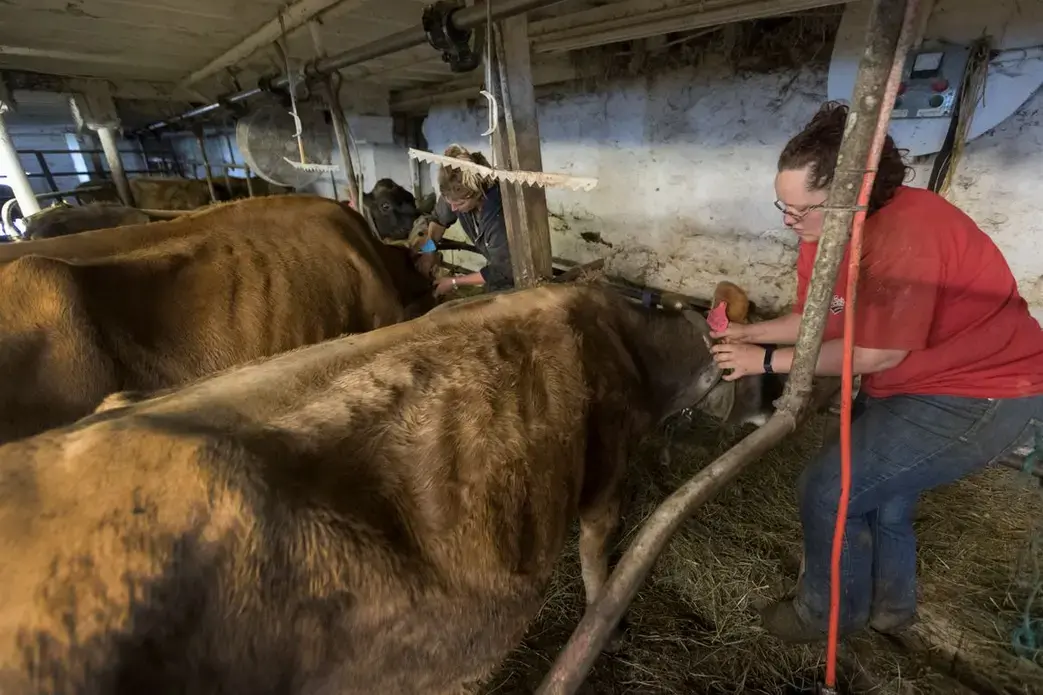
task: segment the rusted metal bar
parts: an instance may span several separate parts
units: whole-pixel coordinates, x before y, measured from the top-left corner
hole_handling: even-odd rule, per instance
[[[361,202],[359,189],[349,147],[350,143],[346,128],[346,121],[339,98],[339,89],[334,88],[334,78],[331,76],[323,80],[322,84],[325,98],[331,115],[332,127],[338,150],[341,156],[341,169],[346,180],[350,204],[354,209],[359,210]]]
[[[72,197],[84,193],[104,190],[106,186],[97,185],[92,186],[84,186],[79,188],[67,190],[59,190],[47,193],[36,194],[37,200],[45,200],[55,198],[63,198],[67,196]]]
[[[52,192],[58,191],[58,187],[54,177],[51,172],[45,158],[44,154],[40,152],[36,152],[36,158],[41,170],[41,174],[45,177]]]
[[[78,149],[74,150],[68,149],[20,149],[16,151],[20,154],[34,154],[38,153],[45,154],[62,154],[67,155],[74,152],[80,154],[92,154],[103,155],[104,151],[100,149]],[[133,150],[117,150],[120,154],[135,155],[138,153]]]
[[[216,191],[213,181],[213,174],[206,148],[205,141],[203,135],[202,128],[195,130],[195,136],[200,149],[204,169],[205,177],[210,197],[212,202],[216,202],[217,198]]]
[[[50,172],[50,175],[54,177],[77,177],[84,172],[74,172]],[[41,173],[30,173],[25,175],[29,178],[46,178],[47,174]],[[123,170],[125,174],[140,173],[146,173],[145,170],[132,169]],[[104,178],[109,179],[109,176]]]
[[[812,409],[813,379],[831,297],[845,249],[861,180],[871,153],[875,153],[874,169],[882,146],[901,71],[914,29],[920,0],[874,0],[866,32],[866,44],[857,74],[853,103],[838,157],[837,173],[830,190],[824,226],[796,348],[795,362],[779,407],[769,421],[697,474],[663,502],[641,527],[603,589],[601,597],[589,608],[537,691],[537,695],[568,695],[576,692],[672,535],[689,516],[735,478],[749,463],[772,448],[793,430]],[[876,126],[883,119],[883,129]]]

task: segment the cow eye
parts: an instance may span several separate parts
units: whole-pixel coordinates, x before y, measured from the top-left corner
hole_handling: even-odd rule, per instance
[[[382,211],[387,212],[391,210],[391,204],[388,202],[382,202],[380,208]]]

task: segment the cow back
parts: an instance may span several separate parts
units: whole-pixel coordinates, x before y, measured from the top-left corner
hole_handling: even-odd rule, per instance
[[[0,377],[6,385],[18,377],[20,388],[4,390],[0,420],[0,441],[55,425],[90,412],[107,394],[121,390],[150,390],[173,386],[237,364],[350,333],[367,331],[403,320],[406,312],[362,217],[324,198],[288,196],[231,203],[173,221],[95,231],[62,238],[18,244],[0,265],[0,287],[5,288],[0,309]],[[63,404],[48,417],[22,407],[28,402]],[[58,388],[48,374],[77,373],[70,386]]]

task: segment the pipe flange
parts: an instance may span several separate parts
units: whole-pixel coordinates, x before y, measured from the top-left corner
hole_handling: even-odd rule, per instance
[[[481,56],[470,47],[472,32],[468,29],[461,29],[453,23],[453,14],[464,6],[450,0],[440,0],[424,9],[422,20],[423,29],[430,45],[441,53],[442,60],[448,63],[452,72],[459,73],[474,71],[481,63]]]

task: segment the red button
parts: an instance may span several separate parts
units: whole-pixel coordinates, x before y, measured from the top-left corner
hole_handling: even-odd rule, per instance
[[[941,78],[942,79],[935,80],[932,84],[932,89],[936,92],[942,92],[948,89],[949,85],[948,79]]]

